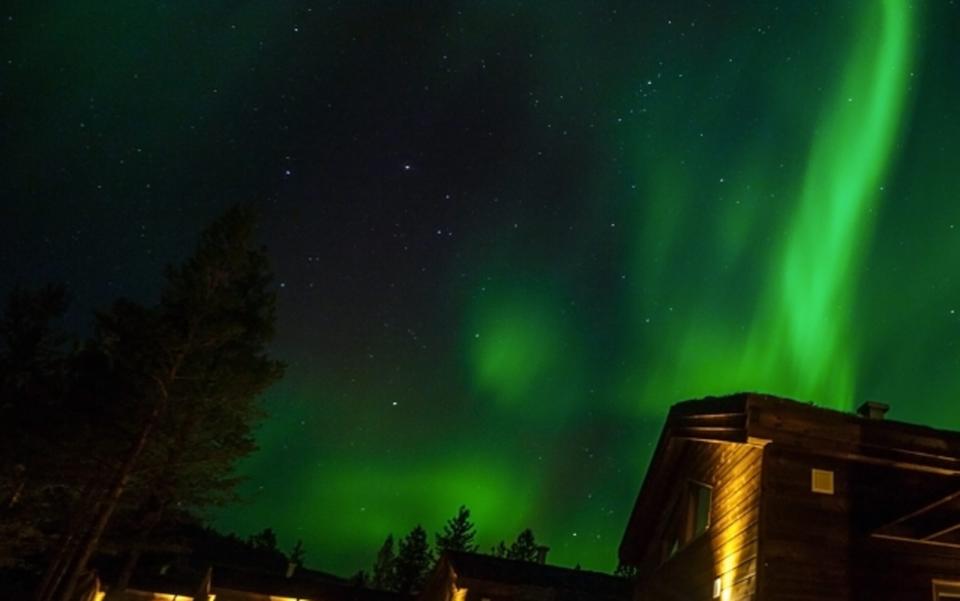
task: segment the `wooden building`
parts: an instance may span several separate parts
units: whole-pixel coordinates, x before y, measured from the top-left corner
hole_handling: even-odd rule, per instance
[[[886,420],[886,406],[868,402],[854,415],[765,395],[740,394],[681,403],[671,408],[620,546],[620,561],[639,568],[634,601],[720,601],[931,600],[960,598],[960,433]]]
[[[543,555],[538,562],[518,561],[474,553],[447,551],[441,557],[417,601],[630,601],[630,583],[627,579],[585,570],[564,568],[545,564]]]
[[[119,597],[122,601],[405,601],[413,601],[412,596],[386,591],[370,589],[326,573],[292,566],[285,574],[267,570],[256,570],[224,566],[204,567],[197,565],[183,564],[163,571],[145,570],[136,574],[128,587]]]

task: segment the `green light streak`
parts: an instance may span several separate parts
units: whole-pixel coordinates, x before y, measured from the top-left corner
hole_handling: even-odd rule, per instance
[[[782,255],[773,265],[765,302],[766,312],[757,320],[742,370],[746,373],[760,365],[760,379],[790,394],[829,405],[846,406],[852,401],[856,377],[854,361],[858,351],[850,327],[850,310],[857,287],[862,258],[872,230],[885,166],[889,162],[903,110],[911,52],[909,40],[912,14],[904,0],[887,0],[877,5],[880,15],[870,14],[862,22],[860,34],[831,107],[815,135],[796,212],[784,237]]]
[[[684,398],[749,390],[760,390],[838,407],[850,407],[857,380],[858,337],[851,326],[851,313],[859,283],[864,253],[871,239],[885,170],[892,156],[908,87],[913,14],[904,0],[889,0],[865,6],[848,58],[820,118],[813,122],[813,134],[799,188],[791,194],[782,169],[771,176],[774,166],[763,156],[779,152],[786,141],[759,139],[741,155],[754,160],[723,165],[728,160],[714,156],[702,161],[739,174],[693,191],[684,179],[673,190],[663,184],[661,174],[676,171],[659,158],[651,175],[639,254],[647,284],[638,297],[637,332],[642,346],[633,368],[644,376],[628,375],[619,395],[643,413],[659,414],[664,406]],[[684,227],[686,246],[678,246],[676,227],[662,216],[676,214],[694,194],[716,195],[720,204],[711,230],[691,231],[689,223]],[[757,218],[763,202],[780,203],[792,197],[797,202],[781,226],[779,241],[763,243],[774,215]],[[663,283],[662,263],[695,265],[706,269],[699,278]],[[714,253],[705,257],[701,247],[712,240]],[[751,250],[769,253],[770,260],[751,254]]]

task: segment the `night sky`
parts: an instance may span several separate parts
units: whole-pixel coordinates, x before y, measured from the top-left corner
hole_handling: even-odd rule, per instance
[[[960,429],[960,5],[948,0],[563,2],[318,2],[271,0],[145,3],[26,1],[0,15],[1,293],[17,283],[65,282],[75,296],[69,328],[89,333],[91,311],[122,295],[148,303],[157,298],[163,265],[187,257],[202,227],[234,202],[254,203],[276,275],[280,315],[273,353],[288,364],[287,376],[266,397],[271,416],[259,432],[260,451],[243,464],[249,503],[216,513],[216,524],[244,535],[272,525],[286,550],[302,537],[310,566],[346,574],[368,567],[386,534],[403,535],[419,522],[434,533],[461,503],[470,506],[484,550],[530,525],[558,564],[612,570],[617,546],[667,407],[686,398],[744,390],[764,391],[847,410],[866,399],[889,402],[892,418]]]

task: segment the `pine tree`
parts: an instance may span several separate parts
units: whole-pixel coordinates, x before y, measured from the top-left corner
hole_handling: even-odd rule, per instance
[[[400,540],[399,547],[395,562],[395,574],[394,591],[405,594],[410,594],[421,590],[433,560],[426,533],[422,526],[417,525],[406,537]]]
[[[506,558],[509,552],[509,550],[503,540],[501,540],[498,545],[492,548],[490,552],[493,556],[501,558]]]
[[[254,549],[260,551],[273,551],[277,549],[277,540],[275,532],[270,528],[265,528],[265,529],[255,534],[248,537],[248,545]]]
[[[371,584],[372,588],[380,590],[392,590],[394,587],[394,572],[395,564],[394,541],[392,534],[389,534],[377,554],[375,562],[372,568],[372,575]]]
[[[57,464],[71,457],[60,452],[63,436],[70,435],[70,428],[62,425],[63,391],[67,383],[69,362],[65,347],[66,335],[58,329],[56,322],[61,319],[67,306],[66,292],[61,286],[46,286],[36,290],[16,288],[9,295],[0,320],[0,510],[10,510],[22,503],[27,481],[48,480],[49,471],[59,471]]]
[[[506,553],[506,558],[516,560],[532,562],[537,561],[540,548],[536,541],[533,533],[531,529],[527,528],[520,533],[515,541],[509,548]]]
[[[438,554],[444,551],[463,551],[472,552],[477,549],[477,545],[473,543],[476,534],[474,526],[470,520],[470,512],[468,507],[461,505],[456,516],[448,520],[441,533],[435,534],[435,544]]]
[[[50,285],[34,290],[16,288],[10,293],[0,319],[0,567],[21,565],[24,558],[42,551],[49,542],[46,525],[62,519],[62,499],[77,479],[70,474],[88,471],[90,463],[84,460],[92,446],[81,433],[91,421],[68,413],[68,389],[72,380],[73,354],[66,348],[67,336],[57,325],[67,307],[67,296],[64,287]]]
[[[109,311],[98,316],[96,344],[107,355],[139,407],[127,413],[126,430],[134,433],[116,462],[107,483],[93,492],[87,517],[64,537],[69,551],[53,560],[36,597],[40,601],[57,598],[72,601],[76,585],[99,545],[101,537],[141,466],[156,460],[161,480],[147,482],[145,487],[159,487],[156,503],[163,507],[195,494],[201,505],[206,491],[219,489],[234,462],[254,448],[251,433],[254,422],[262,416],[257,396],[282,374],[282,365],[269,359],[265,349],[273,331],[275,296],[269,285],[270,276],[265,253],[253,245],[253,214],[247,210],[235,207],[205,230],[194,255],[182,264],[169,269],[160,302],[149,309],[128,301],[118,301]],[[163,431],[186,427],[183,442],[191,447],[188,456],[164,443]],[[190,470],[179,467],[183,458],[194,458]],[[220,474],[215,485],[202,476]]]

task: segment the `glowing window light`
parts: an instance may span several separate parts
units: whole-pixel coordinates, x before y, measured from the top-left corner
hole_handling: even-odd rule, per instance
[[[815,468],[811,470],[811,488],[812,492],[831,495],[834,494],[834,472],[829,470],[823,470]]]

